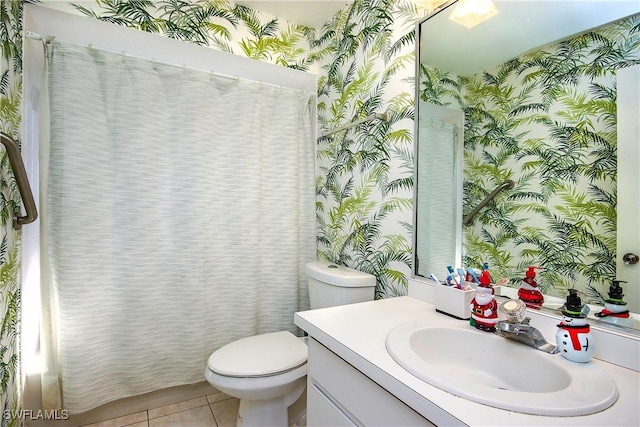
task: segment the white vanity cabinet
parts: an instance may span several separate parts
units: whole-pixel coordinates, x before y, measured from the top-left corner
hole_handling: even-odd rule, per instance
[[[334,353],[312,338],[308,341],[309,347],[307,392],[307,426],[313,426],[433,426],[433,424],[370,379]]]
[[[598,360],[616,383],[619,393],[618,400],[610,408],[590,415],[573,417],[539,416],[500,409],[459,397],[431,385],[402,368],[391,356],[385,347],[388,333],[399,325],[410,322],[431,323],[461,322],[436,312],[432,304],[410,297],[397,297],[380,300],[295,313],[294,323],[309,334],[307,406],[307,426],[423,426],[436,425],[461,427],[479,425],[511,427],[517,425],[544,425],[580,427],[613,425],[640,427],[640,413],[637,408],[640,397],[640,372]],[[624,352],[638,353],[638,340],[622,347]],[[448,345],[447,339],[433,345]],[[508,354],[498,354],[500,358],[512,357]]]

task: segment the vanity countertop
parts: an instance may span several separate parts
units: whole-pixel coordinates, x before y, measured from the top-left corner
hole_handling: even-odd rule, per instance
[[[454,319],[436,312],[432,304],[407,296],[295,313],[295,324],[326,347],[423,416],[437,425],[471,425],[512,426],[523,425],[612,426],[640,426],[640,411],[637,406],[640,399],[640,373],[636,371],[594,359],[591,363],[598,363],[609,373],[616,383],[619,391],[619,397],[615,404],[604,411],[591,415],[575,417],[555,417],[528,415],[495,408],[458,397],[435,387],[415,377],[395,362],[385,348],[385,340],[388,333],[395,327],[406,322],[417,321],[451,322],[457,325],[464,321]],[[637,347],[630,351],[640,351]]]

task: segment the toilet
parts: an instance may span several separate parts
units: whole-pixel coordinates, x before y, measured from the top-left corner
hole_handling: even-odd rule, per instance
[[[207,381],[217,389],[229,395],[240,399],[237,426],[288,426],[287,408],[298,400],[306,388],[307,358],[307,347],[304,340],[287,331],[281,331],[244,338],[228,344],[215,351],[208,359],[204,374]],[[376,281],[375,276],[349,268],[321,262],[312,262],[305,265],[309,291],[310,307],[314,309],[360,302],[370,301],[374,299]]]

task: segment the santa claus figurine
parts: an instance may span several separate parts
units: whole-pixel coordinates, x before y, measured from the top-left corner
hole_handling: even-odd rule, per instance
[[[518,291],[518,295],[521,300],[528,304],[535,305],[540,305],[544,302],[544,298],[538,287],[536,280],[536,269],[541,269],[538,267],[530,266],[527,271],[523,280],[521,286]]]
[[[491,281],[488,270],[483,270],[480,279],[480,283],[477,288],[477,294],[470,303],[471,313],[470,324],[478,329],[489,332],[495,331],[495,325],[498,320],[498,305],[494,295],[494,290],[490,283]]]
[[[556,334],[556,344],[561,355],[567,359],[575,362],[584,363],[590,361],[594,351],[593,340],[590,332],[590,328],[586,321],[586,316],[582,311],[583,305],[576,289],[569,289],[569,295],[567,296],[565,305],[562,310],[563,318],[562,322],[556,326],[559,328]]]

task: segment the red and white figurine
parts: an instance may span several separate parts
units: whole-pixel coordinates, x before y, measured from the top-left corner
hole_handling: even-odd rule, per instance
[[[480,330],[491,332],[495,331],[495,325],[498,320],[498,305],[494,295],[494,290],[491,284],[490,276],[488,270],[483,270],[480,279],[480,283],[477,288],[477,293],[470,305],[471,311],[471,315],[470,324]]]
[[[530,266],[527,271],[524,278],[523,278],[521,286],[518,291],[518,297],[527,304],[538,305],[542,304],[544,302],[544,298],[541,292],[538,287],[536,280],[536,269],[540,269],[540,267]]]
[[[594,351],[593,341],[589,326],[586,321],[586,317],[582,312],[583,305],[576,289],[570,289],[565,304],[562,311],[563,315],[563,320],[558,326],[556,337],[556,345],[562,356],[569,360],[581,363],[585,363],[590,361]]]

